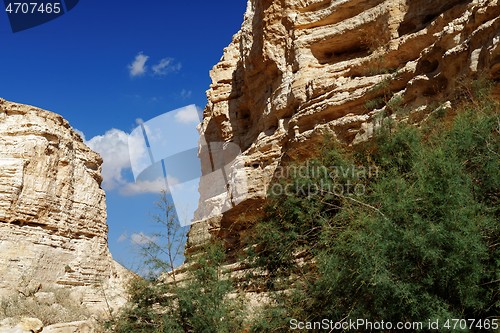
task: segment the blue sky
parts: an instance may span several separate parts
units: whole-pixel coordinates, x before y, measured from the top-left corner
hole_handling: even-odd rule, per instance
[[[155,228],[151,218],[158,195],[133,185],[131,171],[127,163],[127,136],[137,125],[137,119],[147,120],[192,103],[204,108],[206,101],[205,93],[210,83],[208,72],[220,59],[224,47],[228,45],[242,23],[246,0],[199,1],[191,2],[153,0],[141,2],[82,0],[73,10],[50,22],[22,32],[12,34],[5,11],[0,11],[0,97],[13,101],[37,106],[60,114],[66,118],[72,126],[84,134],[87,141],[100,150],[108,165],[103,186],[107,194],[109,237],[109,246],[115,259],[132,269],[139,269],[142,261],[133,242],[142,233],[147,234]]]

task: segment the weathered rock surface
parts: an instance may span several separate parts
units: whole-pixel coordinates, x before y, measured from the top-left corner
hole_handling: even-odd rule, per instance
[[[80,321],[64,323],[55,324],[44,327],[42,321],[36,318],[21,318],[17,324],[15,320],[11,319],[4,320],[0,322],[0,333],[91,333],[95,332],[95,324],[91,321]]]
[[[222,59],[211,71],[212,84],[207,93],[208,102],[200,128],[208,141],[236,142],[244,152],[237,162],[245,166],[228,175],[230,191],[236,194],[237,178],[246,173],[248,191],[242,204],[217,217],[193,225],[189,234],[188,251],[193,251],[212,235],[225,239],[228,248],[237,247],[241,235],[259,214],[269,184],[277,167],[289,160],[297,160],[311,155],[326,132],[346,144],[356,144],[369,138],[381,117],[401,117],[410,122],[418,122],[430,112],[434,101],[453,101],[456,92],[469,80],[480,77],[500,82],[500,7],[497,0],[338,0],[249,0],[242,27],[225,50]],[[499,84],[494,87],[494,95],[500,96]],[[403,107],[409,112],[398,114],[397,109]],[[201,197],[209,188],[200,187]]]
[[[42,333],[91,333],[95,332],[94,323],[87,321],[76,321],[78,322],[63,323],[51,325],[43,328]]]
[[[12,320],[4,320],[0,322],[0,333],[38,333],[42,332],[43,328],[43,323],[39,319],[35,318],[30,318],[26,317],[20,319],[18,323],[13,323]]]
[[[82,304],[96,310],[107,310],[108,304],[112,307],[117,307],[124,303],[124,285],[129,273],[112,259],[107,246],[107,232],[105,194],[100,187],[101,179],[100,170],[102,161],[99,155],[90,150],[79,136],[61,116],[38,108],[0,100],[0,296],[5,297],[14,294],[29,296],[39,291],[61,287],[70,287],[76,299],[81,299]]]

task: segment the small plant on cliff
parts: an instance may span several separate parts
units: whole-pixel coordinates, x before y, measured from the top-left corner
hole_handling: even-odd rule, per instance
[[[70,290],[65,288],[52,288],[48,289],[41,289],[30,295],[24,295],[20,293],[17,295],[11,295],[0,300],[0,320],[7,318],[21,319],[23,317],[31,317],[39,319],[46,325],[64,322],[68,322],[88,319],[91,316],[89,310],[73,297],[70,297]]]
[[[384,99],[381,97],[379,97],[365,102],[365,108],[369,111],[370,111],[383,107],[385,104]]]

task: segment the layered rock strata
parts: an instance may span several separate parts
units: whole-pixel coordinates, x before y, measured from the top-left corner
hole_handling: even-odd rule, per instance
[[[107,232],[105,194],[100,185],[102,179],[100,173],[102,158],[85,145],[80,137],[61,116],[35,107],[12,103],[0,98],[0,296],[7,297],[13,294],[20,294],[28,297],[38,291],[64,287],[71,288],[74,297],[90,308],[106,310],[110,307],[117,307],[124,302],[124,285],[129,273],[112,259],[107,244]]]
[[[294,0],[249,0],[242,27],[225,50],[222,58],[211,72],[212,83],[207,93],[208,101],[200,128],[208,142],[235,142],[243,151],[236,164],[244,167],[234,168],[228,176],[228,191],[240,196],[241,204],[220,215],[193,225],[189,233],[188,251],[194,251],[212,236],[224,239],[228,249],[237,248],[244,231],[257,220],[269,185],[277,168],[288,160],[297,160],[312,155],[326,133],[347,144],[354,144],[368,140],[382,117],[396,117],[409,122],[419,122],[437,106],[436,101],[449,101],[446,106],[452,106],[457,92],[467,86],[470,80],[481,78],[495,82],[494,95],[500,97],[500,7],[497,0]],[[247,192],[238,191],[238,182],[245,176]],[[202,186],[200,193],[210,191]]]

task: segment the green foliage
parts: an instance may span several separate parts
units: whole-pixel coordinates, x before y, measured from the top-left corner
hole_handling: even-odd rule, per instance
[[[205,248],[204,252],[197,261],[196,269],[192,271],[193,279],[177,291],[179,302],[179,312],[185,327],[190,332],[201,332],[228,333],[237,331],[242,325],[243,318],[241,305],[238,299],[230,298],[229,294],[234,291],[231,281],[222,275],[221,266],[225,260],[224,248],[219,244],[210,244]]]
[[[349,150],[335,144],[327,137],[320,155],[304,164],[289,165],[276,183],[270,188],[269,201],[263,220],[256,224],[246,249],[249,263],[254,265],[248,276],[260,276],[272,299],[254,314],[243,313],[242,302],[222,268],[226,260],[223,246],[217,243],[208,245],[202,252],[188,259],[191,265],[186,277],[167,283],[162,279],[150,280],[138,279],[131,282],[129,304],[118,318],[108,324],[112,332],[285,332],[290,330],[290,319],[313,321],[328,318],[336,321],[362,318],[374,321],[422,321],[453,318],[494,318],[500,311],[500,229],[499,220],[500,172],[500,124],[498,105],[484,97],[477,100],[476,91],[482,94],[482,88],[470,88],[471,98],[451,124],[442,120],[431,130],[387,122],[378,130],[375,138],[368,144]],[[395,110],[402,107],[402,101],[395,98],[390,106]],[[172,266],[173,260],[167,254],[165,266],[154,267],[167,269]],[[159,246],[158,250],[179,251],[172,247]],[[168,239],[175,239],[175,233],[167,233]],[[165,227],[174,228],[172,222]]]
[[[393,95],[391,99],[387,102],[387,107],[392,113],[403,114],[407,113],[409,111],[405,108],[404,104],[404,100],[402,96],[400,95]]]
[[[195,260],[193,265],[194,269],[190,270],[184,280],[175,283],[159,280],[147,280],[140,278],[131,281],[129,288],[130,298],[128,304],[119,316],[106,324],[108,331],[117,332],[165,333],[186,332],[227,333],[236,331],[242,326],[243,320],[241,303],[237,298],[231,298],[229,294],[233,292],[232,283],[222,276],[221,267],[225,259],[224,250],[220,244],[208,244],[203,251]]]
[[[386,100],[391,91],[390,92],[390,87],[391,83],[394,78],[394,73],[393,75],[385,77],[385,78],[375,85],[369,89],[369,92],[374,93],[382,93]]]
[[[110,322],[106,323],[106,327],[113,332],[138,332],[142,333],[157,332],[164,332],[170,323],[163,319],[170,319],[173,306],[175,305],[173,300],[168,296],[169,290],[168,286],[139,278],[131,280],[128,288],[129,296],[129,302],[119,315]],[[156,304],[160,306],[165,306],[166,314],[160,312],[155,306]],[[176,330],[171,331],[176,333]]]
[[[90,317],[90,311],[76,298],[71,296],[70,290],[66,288],[51,288],[33,291],[33,293],[25,294],[19,293],[0,298],[0,321],[7,318],[14,318],[18,320],[24,317],[32,317],[40,319],[45,325],[49,325],[57,323],[84,320]]]
[[[325,226],[332,223],[332,217],[338,214],[346,195],[353,195],[358,185],[362,186],[367,177],[368,170],[363,169],[359,170],[352,163],[347,153],[332,148],[331,144],[326,143],[320,157],[303,165],[291,165],[288,169],[292,179],[284,179],[276,185],[281,189],[278,194],[270,193],[270,203],[267,208],[266,222],[256,224],[254,243],[258,244],[258,253],[252,257],[258,266],[263,267],[269,272],[270,277],[278,277],[302,270],[293,259],[297,253],[301,253],[307,258],[311,258],[315,251],[315,244],[320,242],[321,231]],[[334,221],[340,229],[348,220]],[[268,279],[268,287],[273,287],[277,279]],[[292,195],[280,195],[281,192],[287,193]]]
[[[377,97],[377,98],[370,100],[365,103],[365,108],[369,111],[370,111],[383,107],[385,104],[385,102],[383,98],[381,97]]]
[[[352,156],[347,156],[334,147],[329,153],[334,159],[322,157],[307,164],[307,170],[352,165],[375,165],[378,169],[377,177],[343,178],[327,176],[319,179],[310,172],[282,181],[294,184],[326,183],[342,184],[349,180],[366,188],[362,197],[348,191],[333,194],[329,191],[320,191],[305,197],[300,190],[272,198],[266,219],[258,225],[256,263],[265,267],[271,274],[269,279],[280,281],[280,292],[275,293],[274,300],[256,319],[253,331],[288,331],[290,317],[305,320],[360,318],[390,321],[414,321],[443,318],[485,318],[498,315],[500,308],[499,294],[500,260],[499,244],[500,236],[498,201],[500,191],[499,126],[498,105],[486,101],[479,106],[474,104],[457,116],[451,127],[425,137],[419,129],[405,125],[385,125],[372,144]],[[308,253],[315,265],[301,270],[296,256],[300,251]]]
[[[176,280],[175,268],[182,262],[184,245],[186,241],[187,231],[187,227],[182,227],[177,218],[173,204],[169,201],[167,193],[164,189],[160,194],[159,200],[155,203],[156,211],[152,217],[153,221],[160,227],[158,231],[147,237],[144,236],[143,243],[141,246],[141,251],[148,269],[147,273],[150,279],[157,278],[159,274],[166,272],[172,272],[172,279]]]
[[[381,128],[375,140],[376,150],[370,157],[382,171],[392,173],[401,176],[409,175],[409,171],[411,171],[411,165],[416,153],[422,149],[421,136],[420,132],[415,128],[402,125],[397,125],[393,127],[391,123],[386,126]]]

